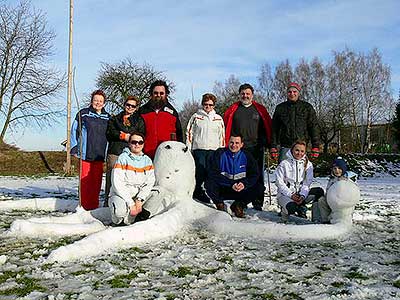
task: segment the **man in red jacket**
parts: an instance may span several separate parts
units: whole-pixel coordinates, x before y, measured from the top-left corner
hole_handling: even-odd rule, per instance
[[[169,94],[169,89],[167,83],[162,80],[157,80],[151,84],[149,89],[150,99],[147,103],[140,108],[139,112],[145,122],[146,134],[145,140],[144,153],[153,159],[157,148],[162,142],[172,140],[183,142],[183,136],[182,129],[178,114],[174,107],[169,102],[167,98]]]
[[[226,129],[226,145],[230,144],[228,138],[233,135],[240,135],[243,137],[244,149],[251,153],[257,163],[261,176],[259,176],[259,180],[264,187],[264,148],[269,147],[271,140],[271,118],[267,110],[262,104],[258,103],[253,100],[254,89],[250,84],[246,83],[239,87],[240,100],[231,105],[224,114],[224,121]],[[257,199],[253,201],[253,207],[258,210],[262,210],[264,199],[264,191],[258,195]]]

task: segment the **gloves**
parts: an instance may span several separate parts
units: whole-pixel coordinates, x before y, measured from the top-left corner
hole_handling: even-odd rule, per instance
[[[270,153],[271,157],[273,160],[277,160],[279,156],[279,152],[278,152],[277,148],[271,148]]]
[[[311,149],[311,155],[310,153],[311,158],[316,159],[319,157],[320,151],[319,153],[319,148],[316,147]]]

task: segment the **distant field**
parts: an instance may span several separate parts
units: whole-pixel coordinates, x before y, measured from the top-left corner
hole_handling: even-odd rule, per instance
[[[28,152],[19,150],[15,147],[4,144],[0,144],[0,175],[25,175],[29,176],[36,175],[46,175],[54,173],[60,174],[64,174],[64,166],[66,159],[66,151],[36,151]],[[73,157],[72,161],[75,172],[78,170],[79,161]]]

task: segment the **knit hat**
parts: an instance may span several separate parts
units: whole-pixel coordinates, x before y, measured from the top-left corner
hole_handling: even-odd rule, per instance
[[[334,161],[332,165],[332,168],[336,166],[337,167],[341,169],[343,173],[344,174],[347,170],[347,165],[345,161],[342,157],[337,157]]]
[[[287,90],[292,87],[296,88],[300,93],[301,89],[301,86],[298,84],[294,82],[293,82],[289,83],[289,84],[287,88]]]

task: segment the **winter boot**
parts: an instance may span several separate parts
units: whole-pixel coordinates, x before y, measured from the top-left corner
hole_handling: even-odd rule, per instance
[[[216,204],[216,209],[222,211],[226,211],[226,207],[224,203],[223,202],[221,203],[216,203],[215,206]]]
[[[149,219],[149,218],[151,214],[149,211],[143,208],[142,207],[142,211],[135,217],[133,224],[134,223],[142,221]]]
[[[302,218],[307,219],[307,213],[306,215],[307,209],[307,207],[302,205],[301,205],[297,207],[296,213],[298,217]]]
[[[243,208],[235,201],[230,207],[230,208],[236,217],[240,218],[244,218],[245,215],[244,212]]]

